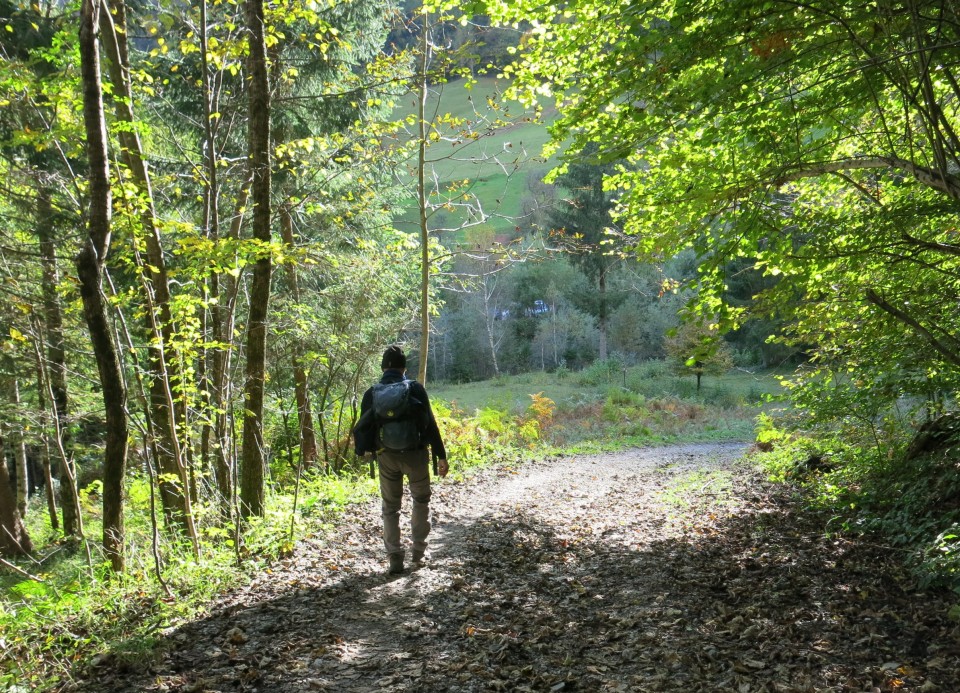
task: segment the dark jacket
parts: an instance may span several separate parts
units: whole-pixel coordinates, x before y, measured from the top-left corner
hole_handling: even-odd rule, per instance
[[[430,447],[435,458],[446,459],[445,447],[425,389],[422,384],[406,377],[403,371],[392,369],[387,369],[380,380],[380,384],[388,384],[406,380],[410,381],[410,396],[421,403],[423,407],[421,420],[422,424],[421,439],[424,447]],[[360,407],[360,417],[353,431],[356,455],[361,456],[368,452],[376,453],[378,449],[378,425],[373,410],[373,389],[371,386],[363,395]]]

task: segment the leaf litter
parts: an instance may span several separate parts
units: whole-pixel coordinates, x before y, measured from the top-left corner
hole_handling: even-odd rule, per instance
[[[361,505],[329,535],[306,540],[267,574],[211,604],[208,616],[167,630],[153,658],[135,664],[101,656],[61,690],[100,691],[221,692],[588,691],[795,693],[836,691],[954,693],[960,690],[960,624],[947,617],[956,595],[943,591],[915,589],[894,550],[865,540],[826,534],[826,518],[804,508],[790,486],[770,484],[744,461],[743,445],[705,444],[634,450],[491,467],[462,482],[436,484],[432,504],[434,530],[426,564],[397,576],[387,575],[380,540],[379,501]]]

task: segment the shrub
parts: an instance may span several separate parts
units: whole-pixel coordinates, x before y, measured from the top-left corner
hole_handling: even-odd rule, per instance
[[[924,549],[921,567],[922,573],[921,584],[928,584],[934,582],[943,582],[955,584],[960,584],[960,523],[953,522],[943,531]]]
[[[606,398],[606,402],[619,406],[643,406],[646,400],[645,396],[621,387],[611,388],[607,391]]]
[[[486,407],[477,412],[476,418],[478,427],[483,430],[496,435],[502,435],[508,431],[510,424],[510,418],[508,413],[504,411],[488,407]]]
[[[725,388],[715,387],[717,388],[702,389],[701,396],[704,402],[714,405],[723,409],[732,409],[744,405],[744,398],[740,395],[732,391]]]
[[[669,375],[670,371],[667,363],[661,360],[651,360],[643,363],[631,369],[628,375],[628,385],[634,381],[634,379],[641,380],[647,380],[665,377]]]
[[[582,385],[595,386],[615,382],[623,382],[625,370],[625,365],[622,359],[614,357],[603,361],[597,361],[592,364],[581,372],[578,377],[578,382]]]
[[[530,395],[532,401],[528,409],[528,414],[541,426],[549,424],[553,417],[557,407],[551,398],[545,397],[541,391],[540,393]]]

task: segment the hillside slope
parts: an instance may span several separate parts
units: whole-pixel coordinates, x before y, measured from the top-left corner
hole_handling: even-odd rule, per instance
[[[546,129],[552,117],[549,113],[538,119],[532,111],[526,111],[516,102],[504,102],[505,81],[492,77],[481,77],[474,83],[462,79],[431,86],[427,111],[442,139],[429,147],[427,156],[430,162],[427,178],[441,190],[456,188],[456,195],[476,196],[485,215],[490,215],[486,223],[471,227],[468,232],[452,234],[456,240],[467,242],[471,237],[493,235],[500,237],[511,236],[516,226],[523,224],[524,200],[531,195],[531,181],[538,182],[556,164],[556,159],[545,160],[542,156],[543,146],[551,139]],[[469,216],[458,208],[453,207],[435,214],[430,228],[459,228]],[[394,223],[405,232],[416,232],[418,228],[415,197],[411,194]],[[403,98],[394,114],[394,118],[416,117],[418,96],[410,94]],[[412,185],[416,175],[416,160],[406,162],[404,177]]]

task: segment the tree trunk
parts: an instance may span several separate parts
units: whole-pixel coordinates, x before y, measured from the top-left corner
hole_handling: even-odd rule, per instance
[[[111,195],[108,166],[106,132],[97,37],[100,11],[99,0],[82,0],[79,30],[84,119],[89,170],[89,195],[88,236],[75,260],[84,312],[97,364],[106,417],[106,436],[104,456],[103,501],[103,546],[114,571],[121,572],[124,568],[123,483],[127,454],[126,392],[118,355],[101,290],[103,266],[109,248],[111,228]]]
[[[606,290],[606,271],[602,269],[598,277],[599,299],[600,303],[599,310],[598,331],[599,329],[599,360],[604,363],[608,358],[607,343],[608,321],[608,310]]]
[[[110,78],[118,98],[113,99],[117,120],[131,126],[120,129],[121,157],[139,191],[141,202],[140,220],[145,243],[146,257],[141,266],[147,311],[146,325],[149,347],[150,399],[151,414],[157,436],[158,465],[162,475],[160,485],[161,497],[168,525],[186,534],[198,552],[198,541],[193,518],[187,466],[179,436],[184,424],[183,403],[174,402],[172,382],[176,376],[170,371],[178,359],[172,358],[174,329],[170,306],[169,284],[152,193],[150,174],[136,127],[130,83],[125,6],[122,0],[109,0],[110,11],[103,15],[105,21],[111,20],[109,30],[104,32]]]
[[[494,334],[494,325],[497,315],[497,307],[491,303],[491,299],[495,289],[490,284],[492,280],[484,267],[483,271],[484,275],[480,286],[483,298],[482,305],[485,329],[491,356],[491,361],[495,377],[500,377],[500,370],[497,356],[498,342]]]
[[[428,91],[427,72],[429,61],[429,14],[425,11],[421,15],[423,23],[421,30],[421,70],[419,75],[418,136],[417,188],[421,253],[421,285],[420,316],[421,322],[420,355],[418,373],[418,380],[425,385],[427,381],[427,367],[429,348],[429,282],[430,274],[429,233],[427,213],[426,168],[427,127],[426,122],[426,112]]]
[[[45,497],[49,519],[53,530],[59,529],[59,521],[55,495],[53,489],[54,483],[51,468],[51,461],[48,437],[46,431],[42,438],[40,451],[41,459],[41,465],[44,476],[44,487]]]
[[[214,275],[211,279],[211,296],[217,299],[211,310],[211,319],[215,345],[211,358],[211,379],[215,412],[214,416],[213,435],[214,472],[224,511],[224,516],[233,517],[237,472],[236,447],[233,434],[233,416],[230,404],[232,388],[229,377],[232,361],[239,283],[230,273],[222,276]],[[248,179],[240,189],[229,233],[229,238],[238,240],[245,215],[252,181]]]
[[[56,531],[59,527],[59,523],[55,497],[53,489],[53,476],[51,471],[50,444],[50,414],[47,402],[47,380],[42,357],[41,334],[39,327],[39,320],[35,320],[37,329],[35,334],[34,353],[37,381],[37,408],[40,414],[40,446],[41,464],[44,475],[44,484],[46,501],[51,527]]]
[[[249,77],[249,102],[248,127],[249,158],[253,180],[251,189],[253,237],[263,244],[263,254],[253,268],[247,334],[241,490],[240,497],[242,517],[262,516],[264,511],[264,484],[265,450],[263,434],[263,414],[266,355],[266,327],[272,270],[270,253],[271,227],[270,95],[266,59],[264,8],[263,0],[246,0],[245,8],[249,47],[248,67]]]
[[[295,384],[295,396],[297,407],[301,457],[303,466],[310,466],[317,460],[318,448],[312,415],[307,373],[303,361],[303,352],[298,343],[293,344],[292,364]],[[292,250],[294,245],[293,226],[289,206],[285,204],[280,208],[280,218],[282,238],[285,245]],[[301,301],[298,272],[294,263],[287,264],[292,297],[298,305]]]
[[[212,469],[216,487],[221,496],[220,508],[221,516],[230,520],[232,515],[232,477],[224,448],[226,441],[217,436],[217,422],[223,415],[225,404],[221,375],[216,364],[217,353],[222,356],[228,345],[223,341],[218,274],[212,273],[207,282],[207,289],[212,301],[212,308],[204,313],[203,334],[213,334],[214,347],[204,346],[198,370],[202,382],[207,412],[201,434],[201,458],[205,469]],[[201,0],[199,7],[200,16],[199,35],[201,58],[201,76],[204,122],[204,170],[206,178],[203,191],[204,205],[203,227],[207,239],[214,244],[218,243],[220,234],[219,217],[219,189],[217,164],[218,158],[216,142],[217,132],[213,104],[214,96],[210,80],[210,57],[208,49],[207,0]]]
[[[0,556],[26,555],[34,550],[16,505],[3,449],[3,438],[0,436]]]
[[[56,256],[56,238],[53,225],[52,192],[47,186],[41,186],[38,194],[36,218],[36,231],[38,236],[42,275],[43,314],[46,349],[46,369],[41,361],[38,365],[38,382],[47,373],[54,417],[54,429],[59,437],[55,444],[62,449],[69,451],[68,401],[66,357],[64,343],[62,306],[57,290],[60,279]],[[71,487],[69,479],[75,477],[74,469],[61,469],[57,475],[61,480],[60,492],[64,535],[69,536],[77,534],[76,489]],[[69,456],[63,464],[73,464]],[[54,502],[48,497],[48,505],[52,506]],[[52,493],[52,487],[48,486],[48,496]]]
[[[26,518],[30,483],[29,476],[29,470],[25,437],[24,437],[22,424],[18,423],[13,438],[14,452],[17,474],[17,491],[16,496],[18,512],[22,518]],[[11,395],[14,411],[19,421],[21,416],[20,407],[20,402],[19,382],[18,378],[14,377],[11,384]]]

